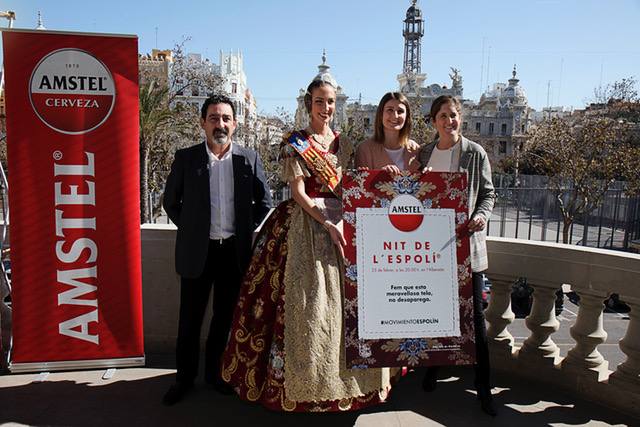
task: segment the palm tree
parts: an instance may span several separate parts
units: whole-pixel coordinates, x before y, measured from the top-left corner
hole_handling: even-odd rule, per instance
[[[149,169],[150,153],[152,145],[157,141],[161,134],[174,119],[175,113],[171,109],[168,102],[169,94],[168,87],[159,85],[153,80],[146,82],[140,86],[139,104],[140,106],[139,135],[140,164],[141,184],[140,188],[141,202],[141,222],[147,222],[151,221],[151,208],[148,197],[149,191]]]

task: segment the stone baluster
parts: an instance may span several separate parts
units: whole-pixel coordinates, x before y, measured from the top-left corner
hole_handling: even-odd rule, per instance
[[[630,320],[625,336],[620,342],[620,347],[622,351],[627,357],[626,361],[619,365],[615,371],[609,376],[609,384],[622,388],[624,390],[640,395],[640,298],[633,298],[622,296],[620,297],[630,306],[631,310],[629,314]]]
[[[570,329],[570,333],[576,342],[576,346],[569,351],[561,366],[563,371],[595,381],[603,381],[608,375],[608,363],[597,349],[597,346],[605,342],[608,334],[603,328],[603,312],[604,306],[603,301],[606,296],[606,292],[584,291],[579,291],[580,301],[579,310],[575,324]]]
[[[515,278],[510,276],[488,274],[491,282],[491,293],[489,305],[485,312],[485,317],[489,324],[487,334],[490,350],[492,357],[505,358],[512,358],[514,339],[507,327],[514,321],[515,316],[511,308],[511,298],[512,284]]]
[[[527,363],[538,364],[547,367],[551,367],[555,365],[559,357],[559,348],[549,336],[558,330],[560,325],[555,316],[555,308],[556,292],[559,288],[558,284],[539,282],[535,284],[530,284],[534,290],[533,295],[533,302],[530,315],[526,317],[525,324],[532,333],[524,342],[522,347],[519,352],[518,359]]]

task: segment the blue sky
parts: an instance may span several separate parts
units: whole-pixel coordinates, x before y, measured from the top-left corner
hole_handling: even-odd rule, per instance
[[[286,0],[186,1],[179,2],[135,0],[86,1],[68,0],[0,0],[0,10],[14,10],[17,14],[16,28],[35,28],[38,9],[48,30],[60,30],[138,34],[140,53],[148,52],[157,45],[161,48],[170,48],[185,36],[191,37],[186,49],[203,54],[217,63],[219,49],[243,51],[248,82],[257,100],[259,110],[269,113],[281,106],[293,111],[299,89],[306,86],[317,70],[323,47],[327,50],[328,62],[336,79],[353,101],[361,94],[363,102],[376,103],[386,91],[397,89],[396,75],[401,72],[403,51],[402,24],[410,0],[328,0],[322,1]],[[539,109],[549,104],[580,107],[593,95],[594,87],[631,76],[640,77],[640,0],[501,0],[483,1],[461,0],[454,2],[418,0],[427,24],[422,43],[422,71],[427,74],[427,83],[451,84],[448,75],[450,66],[461,69],[466,98],[477,100],[488,83],[508,80],[514,64],[532,107]]]

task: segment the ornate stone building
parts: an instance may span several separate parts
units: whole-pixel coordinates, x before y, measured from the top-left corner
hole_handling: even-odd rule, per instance
[[[529,107],[525,90],[520,86],[515,65],[508,83],[495,83],[492,88],[483,94],[478,103],[468,100],[464,101],[462,133],[466,136],[482,145],[489,155],[494,170],[501,170],[501,160],[512,155],[521,148],[526,137],[526,133],[531,124],[533,110]]]
[[[219,63],[219,75],[224,78],[223,89],[234,102],[236,110],[237,119],[240,124],[248,125],[255,122],[257,114],[256,102],[247,84],[247,78],[244,70],[243,59],[243,55],[240,51],[225,53],[221,49]]]
[[[421,71],[421,39],[424,34],[424,21],[422,13],[416,4],[416,0],[412,0],[412,4],[407,11],[404,23],[403,35],[405,40],[403,73],[398,76],[399,88],[407,97],[420,105],[422,114],[427,117],[434,99],[442,95],[450,95],[460,99],[464,106],[463,113],[462,133],[485,147],[495,170],[501,170],[501,160],[513,154],[522,146],[531,122],[532,109],[528,105],[528,101],[524,90],[519,84],[515,65],[511,77],[507,83],[497,83],[480,97],[479,102],[464,99],[462,79],[459,69],[451,68],[451,83],[449,87],[435,83],[425,86],[428,76]]]
[[[243,56],[240,51],[226,53],[220,50],[219,59],[219,65],[203,57],[198,53],[188,53],[185,59],[187,68],[198,69],[198,73],[219,75],[223,80],[222,89],[233,100],[236,111],[236,117],[240,126],[235,138],[241,143],[250,145],[256,141],[245,141],[245,135],[249,138],[255,132],[245,132],[249,128],[254,127],[257,119],[257,107],[256,102],[247,84],[247,79],[243,65]],[[150,54],[140,55],[138,60],[140,73],[141,83],[148,79],[153,78],[161,84],[169,85],[174,62],[172,50],[163,50],[153,49]],[[198,85],[190,84],[181,85],[177,80],[177,93],[172,105],[190,105],[197,109],[201,108],[209,94],[205,88]]]
[[[515,153],[522,145],[533,118],[533,110],[529,107],[525,91],[520,85],[515,65],[508,83],[495,83],[492,88],[483,93],[479,101],[464,99],[463,81],[460,70],[452,67],[449,76],[451,80],[449,86],[436,83],[427,84],[427,74],[422,72],[421,42],[425,29],[425,20],[416,0],[412,0],[410,7],[407,9],[403,27],[404,53],[402,72],[397,77],[400,92],[404,93],[412,102],[420,106],[420,111],[424,117],[428,116],[433,100],[442,95],[450,95],[460,99],[464,106],[463,111],[462,133],[485,147],[490,157],[494,170],[501,171],[501,160]],[[360,100],[347,104],[348,97],[339,89],[334,127],[338,129],[357,127],[366,135],[372,135],[377,105],[369,104],[362,104]],[[296,111],[296,126],[307,126],[308,117],[303,102],[304,90],[301,90],[298,99],[298,107]],[[323,54],[323,62],[319,67],[319,73],[328,73],[329,67]],[[417,141],[423,143],[429,141]]]
[[[141,53],[138,57],[140,83],[143,84],[150,79],[156,80],[160,84],[168,85],[170,65],[173,61],[172,57],[173,53],[171,50],[163,50],[153,49],[151,53],[143,55]]]

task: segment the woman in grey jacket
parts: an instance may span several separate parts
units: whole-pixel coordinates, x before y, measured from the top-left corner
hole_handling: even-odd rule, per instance
[[[492,416],[496,415],[491,396],[489,356],[484,315],[482,305],[482,272],[488,268],[488,262],[486,246],[486,226],[494,206],[495,192],[492,182],[490,164],[485,150],[478,144],[461,135],[461,103],[455,98],[444,94],[433,101],[430,112],[430,118],[438,133],[436,140],[422,148],[418,156],[422,167],[426,170],[440,172],[467,172],[468,184],[468,205],[471,258],[473,290],[475,340],[476,346],[475,385],[483,411]],[[429,367],[423,380],[423,388],[427,391],[433,391],[436,386],[437,367]]]

